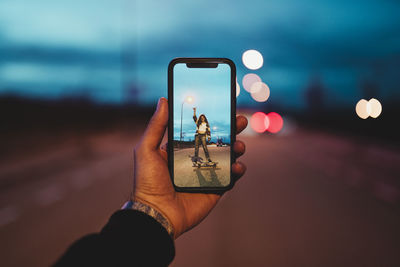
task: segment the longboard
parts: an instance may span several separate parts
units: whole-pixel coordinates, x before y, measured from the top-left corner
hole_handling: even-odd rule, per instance
[[[218,162],[209,162],[197,163],[193,162],[193,167],[199,167],[197,168],[206,167],[213,167],[215,168],[217,166]]]

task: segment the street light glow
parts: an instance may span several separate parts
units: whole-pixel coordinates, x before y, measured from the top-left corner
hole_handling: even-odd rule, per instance
[[[188,103],[192,103],[193,101],[193,97],[189,96],[186,98],[186,102]]]
[[[181,109],[181,115],[180,132],[180,141],[184,140],[183,139],[182,125],[183,115],[183,107],[185,102],[190,104],[191,103],[195,100],[194,99],[192,96],[187,96],[187,98],[186,96],[182,102]]]

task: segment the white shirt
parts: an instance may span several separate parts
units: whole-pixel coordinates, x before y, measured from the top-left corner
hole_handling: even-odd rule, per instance
[[[198,133],[203,134],[205,134],[207,129],[207,125],[206,122],[202,122],[198,128]]]

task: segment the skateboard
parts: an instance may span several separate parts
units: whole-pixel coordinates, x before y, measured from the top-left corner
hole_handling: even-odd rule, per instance
[[[194,168],[195,167],[199,167],[197,168],[204,167],[213,167],[215,168],[217,166],[218,162],[207,162],[209,161],[204,162],[202,157],[197,157],[189,155],[188,157],[192,159],[191,160]]]
[[[218,162],[193,162],[193,167],[201,168],[202,167],[213,167],[215,168],[217,166]]]

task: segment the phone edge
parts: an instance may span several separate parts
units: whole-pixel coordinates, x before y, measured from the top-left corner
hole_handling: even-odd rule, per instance
[[[233,145],[236,140],[236,66],[232,60],[227,58],[196,58],[178,57],[180,58],[175,58],[170,61],[168,67],[168,108],[169,112],[168,129],[168,145],[167,149],[168,157],[168,167],[171,181],[174,187],[175,191],[179,192],[200,193],[209,193],[220,194],[232,189],[236,181],[234,179],[232,172],[232,164],[236,162],[236,158],[233,149]],[[230,170],[230,182],[227,186],[221,187],[182,187],[176,186],[174,182],[173,149],[173,123],[171,118],[173,117],[173,69],[176,64],[181,63],[201,63],[208,62],[213,61],[220,63],[225,63],[229,65],[231,69],[231,142],[230,157],[231,161]]]

